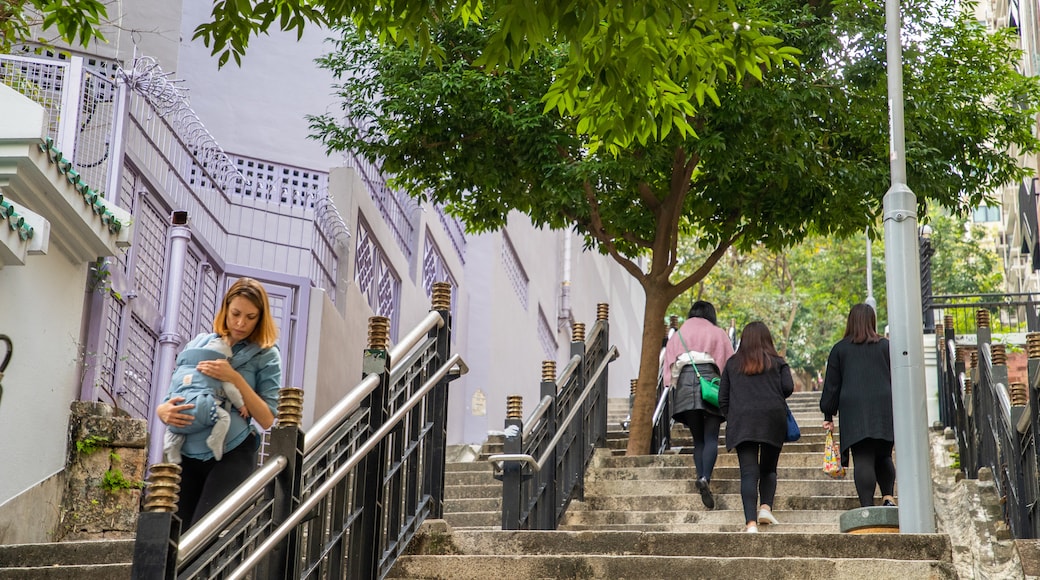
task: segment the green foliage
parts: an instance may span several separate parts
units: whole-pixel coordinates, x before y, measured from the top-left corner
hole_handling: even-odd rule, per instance
[[[932,229],[931,243],[934,253],[931,257],[933,294],[976,294],[1000,292],[1003,287],[1003,266],[1000,255],[992,250],[984,250],[988,246],[995,249],[996,241],[992,238],[996,233],[987,233],[985,228],[959,217],[947,215],[934,215],[928,222]]]
[[[239,64],[251,38],[275,26],[301,35],[307,23],[356,27],[359,36],[387,48],[409,47],[419,62],[450,65],[456,55],[442,40],[444,27],[484,30],[467,57],[474,68],[492,73],[521,69],[547,51],[565,45],[551,79],[534,98],[543,100],[544,109],[579,121],[573,128],[587,139],[587,148],[604,146],[614,154],[633,143],[666,138],[674,131],[686,137],[695,133],[689,119],[706,100],[717,101],[715,85],[722,78],[761,78],[765,71],[796,60],[797,50],[782,46],[780,40],[761,31],[770,24],[760,19],[757,10],[738,11],[733,3],[704,0],[677,2],[666,0],[573,0],[549,3],[539,0],[397,0],[390,2],[383,0],[275,0],[257,3],[224,0],[213,3],[212,21],[200,25],[193,35],[211,47],[221,67],[232,58]]]
[[[733,321],[737,333],[749,321],[760,320],[769,326],[780,349],[794,368],[801,368],[813,373],[824,368],[830,349],[843,335],[846,316],[850,307],[866,300],[866,234],[860,233],[845,239],[813,237],[781,253],[755,248],[743,254],[729,252],[701,282],[674,302],[667,313],[683,319],[690,304],[697,299],[711,300],[718,310],[720,326],[726,327]],[[1000,292],[1002,285],[1000,255],[984,243],[985,229],[967,220],[935,210],[929,213],[928,223],[931,228],[933,294],[976,294]],[[883,330],[888,322],[883,238],[872,241],[873,294],[878,307],[878,330]],[[687,243],[679,245],[682,264],[676,270],[681,274],[688,264],[699,264],[706,254]]]
[[[110,441],[110,439],[103,436],[89,435],[83,439],[76,441],[75,445],[76,445],[77,452],[83,455],[90,455],[100,447],[107,445]]]
[[[87,47],[92,40],[106,41],[99,29],[100,24],[107,18],[107,9],[101,0],[0,0],[0,51],[8,52],[13,44],[31,39],[31,26],[39,25],[44,31],[56,30],[61,39],[71,44]]]
[[[559,33],[531,46],[525,57],[494,68],[484,65],[495,39],[509,28],[503,23],[429,25],[430,47],[377,43],[360,31],[345,28],[336,51],[319,62],[342,81],[337,87],[348,122],[335,114],[311,117],[311,128],[331,152],[350,151],[378,164],[411,196],[442,203],[474,232],[500,229],[513,209],[528,215],[537,227],[574,227],[591,247],[610,255],[643,286],[647,298],[640,369],[630,449],[638,449],[648,434],[649,399],[660,341],[660,324],[668,304],[703,279],[728,250],[781,252],[815,236],[845,238],[876,230],[890,176],[883,6],[856,2],[806,3],[794,0],[752,2],[756,22],[779,23],[758,32],[800,51],[800,66],[760,67],[761,74],[740,75],[726,49],[706,50],[665,78],[627,58],[629,32],[653,28],[660,37],[678,36],[698,11],[697,2],[673,6],[675,18],[666,30],[638,9],[610,37],[611,19],[600,24],[593,36],[574,38]],[[1040,97],[1040,80],[1020,75],[1010,33],[987,34],[969,11],[954,12],[964,2],[912,0],[902,4],[906,21],[906,120],[909,184],[922,201],[960,213],[981,203],[993,188],[1026,175],[1008,148],[1024,155],[1040,149],[1031,127]],[[697,103],[676,122],[673,108],[648,105],[634,114],[632,90],[656,99],[676,86]],[[623,118],[628,136],[650,135],[655,138],[608,139],[598,117]],[[546,106],[546,95],[590,97],[595,106]],[[702,259],[679,268],[678,243],[683,238],[702,253]],[[723,25],[698,31],[709,45],[735,38]],[[602,55],[588,50],[590,38],[618,40]],[[692,130],[648,131],[645,114],[659,127],[687,123]],[[567,77],[576,57],[591,76]],[[564,77],[571,83],[567,91],[553,92]],[[649,47],[672,55],[670,43]],[[648,271],[636,258],[650,256]],[[597,82],[614,89],[600,94]],[[849,287],[845,279],[826,283]]]
[[[120,466],[122,461],[120,456],[114,451],[109,454],[110,462],[110,467],[104,474],[100,486],[105,490],[111,492],[130,489],[140,489],[144,487],[144,482],[127,479]]]
[[[89,266],[89,276],[88,283],[91,291],[107,294],[118,300],[122,300],[122,295],[111,286],[111,276],[110,263],[107,257],[99,257]]]

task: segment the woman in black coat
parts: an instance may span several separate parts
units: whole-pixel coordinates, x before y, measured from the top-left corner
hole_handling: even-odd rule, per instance
[[[787,427],[787,412],[786,399],[792,394],[794,387],[792,374],[787,363],[776,351],[770,331],[763,322],[752,322],[743,329],[738,349],[727,363],[722,373],[719,395],[719,408],[727,418],[726,445],[728,450],[736,449],[740,468],[741,494],[747,532],[758,532],[758,524],[778,524],[771,512],[777,485],[777,464],[785,440]]]
[[[822,426],[827,430],[833,430],[833,415],[840,415],[841,431],[840,442],[843,455],[849,448],[853,457],[855,486],[862,507],[874,506],[875,486],[880,486],[884,506],[894,506],[895,468],[892,457],[894,439],[889,341],[876,332],[876,316],[872,307],[864,303],[853,306],[848,316],[844,338],[834,346],[830,352],[820,406],[825,418]]]

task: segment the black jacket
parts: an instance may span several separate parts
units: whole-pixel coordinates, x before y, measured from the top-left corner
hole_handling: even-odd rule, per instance
[[[737,366],[739,356],[730,358],[722,374],[719,395],[720,409],[727,419],[725,440],[727,449],[731,450],[744,441],[765,443],[779,448],[784,444],[787,428],[787,409],[786,400],[794,390],[793,378],[789,366],[783,358],[775,357],[771,368],[757,375],[745,375]]]
[[[830,352],[820,407],[827,420],[838,414],[840,420],[840,444],[843,452],[862,440],[870,438],[894,442],[891,377],[890,349],[889,340],[882,338],[879,342],[854,344],[847,337],[835,345]]]

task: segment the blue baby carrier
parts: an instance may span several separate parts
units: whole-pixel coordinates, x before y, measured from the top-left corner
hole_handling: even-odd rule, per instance
[[[179,404],[193,404],[195,408],[179,411],[184,414],[192,415],[195,419],[187,426],[168,426],[169,431],[176,434],[187,435],[212,428],[217,419],[217,408],[225,403],[226,399],[215,397],[213,393],[222,392],[222,382],[197,370],[196,365],[201,361],[225,359],[224,355],[211,349],[201,348],[194,345],[206,345],[217,334],[208,334],[194,340],[177,356],[175,370],[172,376],[169,396],[181,396],[186,399]],[[231,366],[236,369],[248,361],[262,349],[259,345],[249,342],[229,359]]]

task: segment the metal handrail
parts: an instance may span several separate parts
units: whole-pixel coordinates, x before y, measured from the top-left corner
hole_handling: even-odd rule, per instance
[[[490,456],[487,460],[493,464],[496,470],[500,469],[496,462],[503,461],[520,461],[529,464],[535,472],[540,471],[555,450],[556,446],[567,431],[566,429],[558,429],[552,440],[547,444],[544,452],[537,460],[529,454],[497,454]],[[599,377],[605,369],[607,365],[618,357],[619,353],[616,346],[611,346],[599,366],[590,377],[585,388],[575,401],[572,410],[562,422],[562,425],[569,425],[577,413],[581,411],[585,400],[595,387]]]
[[[670,386],[663,388],[661,396],[658,401],[652,419],[651,425],[656,425],[661,418],[667,403],[667,398],[671,389]]]
[[[303,451],[305,456],[326,440],[343,420],[359,407],[361,403],[379,384],[379,376],[370,374],[349,393],[328,411],[324,416],[314,423],[309,431],[305,433]],[[417,344],[424,339],[430,330],[443,326],[445,318],[437,311],[431,311],[421,322],[390,350],[389,355],[391,363],[406,354]]]
[[[556,380],[557,385],[566,385],[570,379],[570,378],[579,368],[582,358],[580,355],[575,355],[569,360],[567,365]]]
[[[553,400],[552,396],[546,395],[541,400],[524,423],[524,428],[522,432],[522,437],[526,439],[526,438],[534,429],[538,425],[542,418],[548,411]]]
[[[205,545],[204,541],[213,536],[225,527],[227,522],[241,514],[247,505],[246,501],[263,491],[288,465],[288,460],[282,455],[270,459],[261,467],[253,473],[229,495],[227,499],[219,504],[183,535],[178,546],[177,560],[179,564],[189,561],[196,556]]]
[[[318,488],[303,501],[292,514],[231,573],[228,578],[232,580],[243,578],[287,536],[291,530],[309,516],[311,512],[340,482],[406,415],[414,407],[450,372],[457,366],[462,374],[468,373],[468,368],[462,360],[460,354],[454,354],[392,415],[388,419],[379,429],[374,432],[364,444]]]

